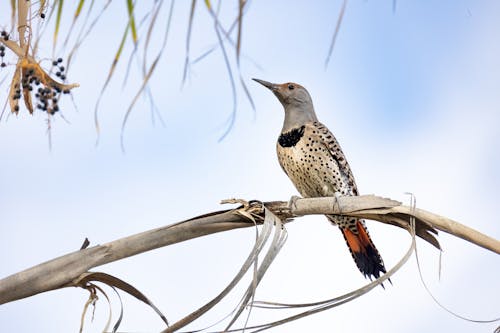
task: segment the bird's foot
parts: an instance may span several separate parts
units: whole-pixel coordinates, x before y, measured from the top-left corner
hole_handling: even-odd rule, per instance
[[[336,207],[341,214],[342,210],[339,202],[340,197],[344,196],[339,192],[338,191],[334,193],[335,200],[334,204],[334,208]]]
[[[288,207],[291,212],[297,208],[296,202],[298,199],[302,199],[301,197],[293,195],[290,199],[288,203]]]

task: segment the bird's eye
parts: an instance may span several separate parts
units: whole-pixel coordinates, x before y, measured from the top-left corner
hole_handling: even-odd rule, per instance
[[[288,87],[289,90],[292,90],[296,87],[292,84],[289,84]]]

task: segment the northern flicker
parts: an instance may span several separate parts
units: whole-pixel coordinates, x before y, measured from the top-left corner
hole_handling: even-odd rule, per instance
[[[329,129],[318,121],[311,98],[307,90],[299,84],[293,83],[276,84],[257,79],[253,79],[272,91],[284,107],[285,115],[283,127],[276,146],[280,165],[303,197],[321,197],[334,196],[338,194],[346,196],[354,196],[358,195],[356,183],[348,163],[336,139]],[[346,216],[326,215],[328,220],[339,227],[357,266],[364,276],[370,278],[378,278],[381,272],[386,273],[383,261],[372,241],[363,220]]]

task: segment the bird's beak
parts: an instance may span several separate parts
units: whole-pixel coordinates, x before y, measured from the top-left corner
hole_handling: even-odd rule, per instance
[[[278,90],[278,85],[273,83],[272,83],[262,80],[254,78],[251,79],[261,84],[269,89],[274,92],[274,91]]]

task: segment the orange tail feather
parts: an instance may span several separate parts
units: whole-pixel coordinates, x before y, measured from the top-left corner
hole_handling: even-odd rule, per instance
[[[356,225],[358,233],[356,234],[348,228],[341,228],[341,230],[348,246],[355,262],[358,268],[365,277],[372,279],[372,276],[376,278],[380,277],[381,272],[386,274],[386,270],[383,261],[381,257],[369,236],[366,229],[360,221],[357,221]]]

